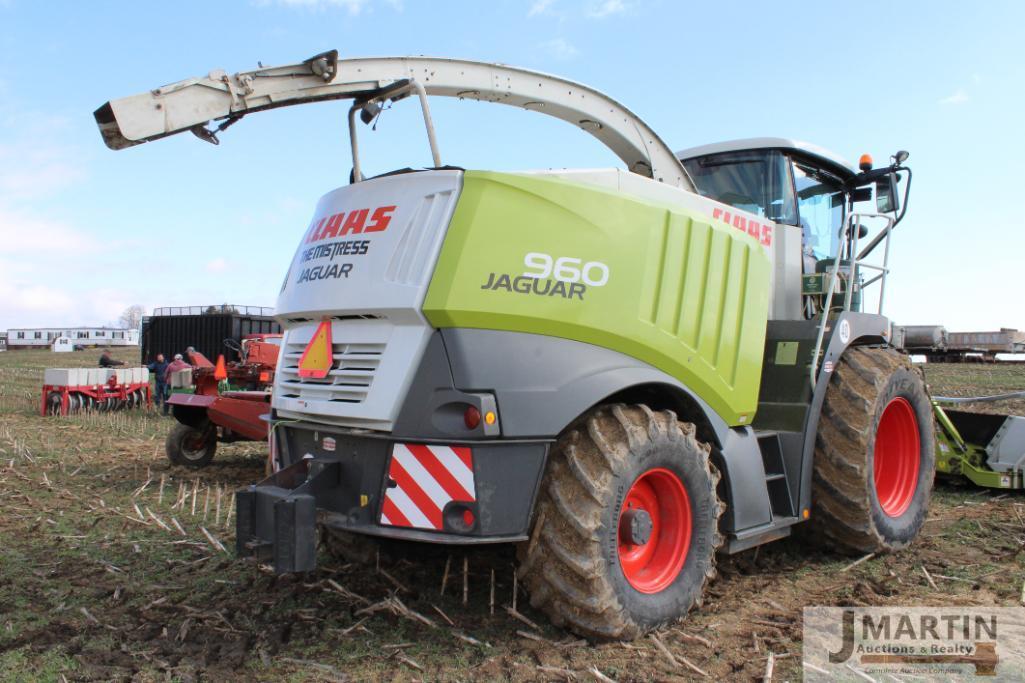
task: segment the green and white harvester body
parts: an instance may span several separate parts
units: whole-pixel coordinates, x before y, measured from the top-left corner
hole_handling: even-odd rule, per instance
[[[934,467],[933,411],[919,374],[890,344],[890,322],[881,314],[890,234],[900,218],[898,179],[910,177],[901,152],[888,167],[854,169],[823,150],[784,139],[758,139],[675,152],[624,106],[595,90],[555,77],[500,65],[432,58],[339,59],[333,51],[294,65],[234,74],[216,72],[103,105],[95,115],[107,145],[117,149],[188,130],[209,141],[244,115],[272,107],[348,98],[353,167],[349,184],[323,195],[286,273],[275,311],[285,333],[269,418],[273,475],[237,495],[237,552],[267,559],[281,572],[313,569],[318,527],[340,544],[373,537],[446,544],[517,543],[520,575],[534,605],[560,624],[593,638],[631,638],[681,616],[700,601],[718,552],[738,552],[788,535],[803,522],[824,542],[861,553],[900,549],[916,537],[926,514]],[[452,96],[517,106],[566,120],[605,143],[627,169],[501,173],[444,166],[431,118],[428,96]],[[371,122],[385,103],[406,98],[420,102],[434,167],[362,177],[357,121]],[[854,210],[875,198],[877,213]]]

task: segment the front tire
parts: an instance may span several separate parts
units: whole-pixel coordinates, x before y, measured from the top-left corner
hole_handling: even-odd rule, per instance
[[[206,429],[200,430],[184,424],[178,423],[173,427],[168,435],[165,445],[167,455],[172,464],[181,465],[193,468],[200,468],[209,464],[215,455],[217,444],[217,428],[210,424]]]
[[[931,494],[935,464],[934,430],[931,403],[922,380],[905,356],[890,348],[854,347],[846,350],[829,381],[819,425],[814,456],[812,528],[829,544],[840,549],[862,553],[895,551],[906,547],[916,537],[924,523]]]
[[[679,422],[672,411],[653,412],[646,406],[602,405],[562,434],[549,459],[530,540],[518,546],[519,576],[523,579],[534,607],[544,611],[554,623],[595,640],[632,639],[685,615],[695,605],[700,605],[705,586],[715,575],[715,552],[723,542],[717,526],[723,507],[715,492],[719,477],[709,460],[710,447],[696,440],[693,424]]]

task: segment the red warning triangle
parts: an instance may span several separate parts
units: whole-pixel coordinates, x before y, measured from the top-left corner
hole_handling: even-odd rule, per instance
[[[327,377],[333,363],[333,355],[331,325],[330,320],[321,322],[299,360],[298,369],[299,376],[305,378],[321,379]]]

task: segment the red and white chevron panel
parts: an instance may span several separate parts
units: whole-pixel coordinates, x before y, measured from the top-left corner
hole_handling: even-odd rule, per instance
[[[395,443],[388,474],[397,484],[386,489],[380,520],[385,525],[433,530],[444,530],[442,512],[449,501],[476,502],[472,449],[465,447]]]

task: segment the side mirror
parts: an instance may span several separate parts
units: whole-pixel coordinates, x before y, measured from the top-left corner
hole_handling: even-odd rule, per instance
[[[896,172],[890,172],[880,179],[876,181],[876,208],[879,213],[889,213],[899,211],[899,200],[897,176]]]

